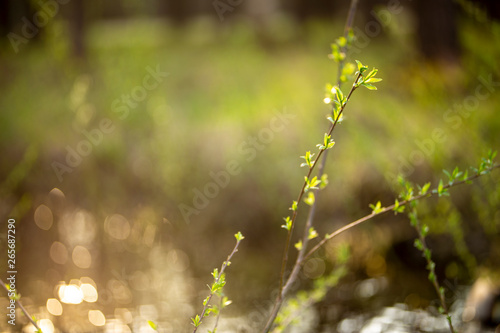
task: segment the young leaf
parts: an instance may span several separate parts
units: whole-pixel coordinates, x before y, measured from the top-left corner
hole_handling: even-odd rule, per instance
[[[312,239],[316,238],[318,235],[318,234],[314,228],[312,227],[310,228],[309,229],[308,238],[309,240]]]
[[[235,239],[236,237],[237,242],[239,242],[245,238],[242,234],[243,233],[239,232],[235,234]]]
[[[328,176],[325,172],[321,177],[321,181],[320,188],[321,189],[325,188],[328,184]]]
[[[363,65],[360,61],[356,60],[355,61],[356,63],[358,68],[358,72],[362,74],[368,69],[368,67]]]
[[[366,83],[374,83],[382,81],[382,79],[380,78],[370,78],[363,81]]]
[[[431,183],[429,182],[425,184],[422,187],[418,186],[419,188],[419,195],[423,195],[427,194],[428,191],[430,187]]]
[[[147,321],[149,325],[152,329],[156,331],[158,327],[155,323],[149,320]]]
[[[400,205],[399,201],[396,198],[393,210],[395,215],[397,215],[397,213],[403,213],[405,208],[405,206],[404,205]]]
[[[308,192],[311,189],[318,189],[317,184],[318,186],[321,182],[321,180],[318,180],[317,176],[313,177],[310,181],[307,176],[303,177],[305,178],[306,185],[304,191],[304,192]]]
[[[335,93],[336,99],[340,104],[343,104],[345,102],[344,99],[344,95],[342,91],[338,86],[334,86],[331,90],[331,91],[334,95]]]
[[[363,82],[362,85],[370,90],[377,90],[377,87],[374,86],[368,83]]]
[[[303,163],[299,166],[302,166],[300,167],[307,166],[310,168],[312,168],[314,161],[312,161],[312,157],[316,154],[313,153],[312,155],[310,151],[307,151],[304,156],[300,156],[305,160],[305,163]]]
[[[307,205],[312,206],[314,204],[315,200],[315,196],[313,192],[308,192],[308,197],[304,199],[304,201]]]
[[[444,185],[442,179],[441,179],[438,185],[438,187],[437,192],[439,197],[444,196],[449,196],[448,190],[445,187],[444,189]]]
[[[420,239],[415,239],[414,244],[414,245],[418,250],[423,251],[424,248],[422,242],[421,243]]]
[[[294,244],[296,245],[294,245],[297,250],[300,251],[302,248],[303,247],[302,240],[300,240],[296,243]]]
[[[218,269],[219,268],[215,268],[212,273],[211,273],[214,279],[217,280],[219,276]]]
[[[193,318],[191,318],[193,326],[197,327],[201,324],[200,319],[200,317],[201,316],[197,315]]]
[[[281,227],[289,231],[290,231],[292,225],[292,221],[290,217],[289,216],[285,218],[284,217],[285,223],[284,225],[281,225]]]
[[[421,233],[423,237],[426,237],[429,231],[429,228],[425,223],[422,227]]]
[[[372,210],[372,214],[377,214],[381,212],[383,208],[381,207],[381,203],[379,200],[376,205],[370,204],[369,206]]]
[[[232,301],[227,298],[229,297],[224,296],[222,302],[221,301],[222,307],[223,308],[233,303],[232,302]]]

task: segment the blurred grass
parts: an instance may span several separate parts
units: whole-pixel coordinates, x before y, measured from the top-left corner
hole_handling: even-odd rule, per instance
[[[84,63],[71,59],[64,22],[54,22],[47,29],[42,41],[30,42],[29,48],[15,55],[7,50],[2,51],[1,99],[0,146],[4,156],[0,166],[3,184],[10,171],[20,167],[25,151],[37,151],[38,161],[31,167],[21,169],[25,174],[21,183],[9,189],[11,204],[26,191],[38,198],[57,186],[76,204],[100,216],[117,212],[131,217],[146,206],[154,210],[152,220],[165,218],[174,226],[175,232],[162,225],[159,229],[176,236],[157,236],[187,249],[197,270],[208,272],[230,248],[233,233],[241,229],[255,250],[237,259],[252,265],[262,265],[261,270],[251,270],[241,283],[269,283],[278,273],[275,265],[281,254],[280,221],[298,191],[303,174],[299,157],[307,150],[313,150],[328,126],[324,116],[330,111],[322,102],[325,83],[335,81],[335,64],[327,58],[330,43],[342,32],[342,25],[316,21],[310,22],[301,30],[285,20],[273,29],[276,44],[263,45],[250,24],[243,21],[231,26],[222,26],[208,19],[201,19],[179,30],[161,21],[121,21],[96,23],[87,34],[88,60]],[[435,180],[443,168],[472,165],[490,148],[500,147],[499,87],[455,130],[443,117],[445,112],[474,92],[479,83],[478,76],[499,78],[500,30],[497,23],[478,25],[465,20],[460,26],[463,55],[458,63],[423,63],[410,42],[412,35],[411,25],[402,27],[403,34],[388,33],[373,39],[357,58],[371,67],[377,67],[383,80],[378,92],[356,91],[346,110],[345,120],[334,136],[337,142],[328,171],[330,184],[319,218],[330,224],[336,210],[340,216],[355,218],[369,212],[367,203],[390,192],[389,175],[397,173],[418,147],[415,141],[429,140],[435,127],[442,129],[447,136],[445,142],[435,144],[433,152],[412,168],[410,179],[421,182]],[[240,161],[242,172],[188,224],[184,223],[177,205],[193,203],[193,188],[202,189],[210,180],[209,171],[221,171],[231,159]],[[95,129],[102,118],[110,118],[115,126],[72,173],[66,175],[60,184],[51,167],[53,161],[64,162],[66,145],[74,147],[85,138],[79,131]],[[112,102],[141,84],[148,68],[158,67],[170,75],[122,120],[112,109]],[[248,163],[238,151],[239,146],[267,126],[274,113],[285,109],[296,116],[285,131],[276,133],[275,138]],[[270,258],[264,266],[260,260],[263,256]]]

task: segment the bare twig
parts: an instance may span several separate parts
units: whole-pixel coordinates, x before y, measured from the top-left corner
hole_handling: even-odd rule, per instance
[[[294,282],[300,269],[300,265],[298,265],[302,260],[308,245],[309,240],[308,235],[308,231],[312,225],[316,210],[316,199],[309,211],[304,231],[302,242],[303,246],[299,253],[286,284],[284,284],[285,274],[294,226],[297,214],[297,210],[294,211],[292,218],[292,225],[287,235],[284,251],[281,270],[280,274],[279,293],[274,305],[267,323],[264,329],[264,333],[269,331],[288,291],[288,287]],[[350,6],[348,16],[344,30],[344,36],[347,40],[353,22],[357,6],[358,0],[352,0]],[[309,178],[319,158],[323,153],[318,172],[318,179],[323,175],[328,153],[326,150],[321,150],[307,176]],[[337,84],[340,89],[341,83],[340,79],[344,64],[344,60],[340,60],[338,67],[338,75]],[[333,124],[328,131],[328,135],[331,135],[342,114],[344,108],[343,106]],[[300,203],[305,189],[306,183],[304,183],[297,200],[297,203]],[[341,53],[346,53],[347,45],[342,47]],[[354,90],[355,89],[351,89],[348,100]],[[313,191],[316,196],[318,191]],[[358,76],[355,81],[356,83],[359,78]]]
[[[40,332],[42,332],[41,328],[38,325],[32,318],[30,314],[28,312],[24,307],[19,299],[15,299],[15,301],[18,306],[34,327]],[[11,292],[2,279],[0,279],[0,283],[9,295],[10,291]]]
[[[395,208],[395,204],[382,208],[379,212],[370,214],[363,217],[355,221],[350,223],[330,234],[329,234],[312,248],[304,257],[304,258],[300,264],[302,265],[307,258],[308,258],[321,247],[327,242],[335,237],[348,230],[360,224],[369,220],[374,217],[385,213],[391,211]],[[443,189],[447,189],[469,182],[482,176],[484,173],[480,174],[478,173],[463,180],[455,182],[452,184],[443,185]],[[399,202],[400,206],[408,204],[408,203],[438,194],[436,190],[423,194],[412,197],[410,200],[406,200]],[[494,164],[489,168],[485,170],[492,171],[495,169],[500,168],[500,164]]]
[[[223,263],[217,277],[216,276],[214,284],[218,284],[225,271],[227,267],[230,263],[230,261],[233,256],[238,250],[239,245],[241,241],[244,237],[240,238],[237,237],[237,241],[232,251],[225,261]],[[210,302],[215,293],[211,290],[210,294],[208,297],[201,314],[199,320],[199,325],[194,327],[193,333],[196,333],[199,326],[203,320],[204,317],[210,307]],[[217,321],[218,323],[218,318]]]
[[[394,210],[397,205],[393,204],[392,205],[382,208],[376,212],[374,212],[348,224],[341,228],[327,235],[304,255],[301,261],[296,262],[294,269],[298,266],[296,275],[299,273],[301,268],[305,261],[327,242],[344,232],[358,225],[368,221],[375,217]],[[500,168],[500,164],[493,164],[491,167],[487,168],[483,172],[475,174],[465,179],[444,185],[442,189],[449,189],[462,184],[470,182],[496,169]],[[435,189],[424,194],[417,195],[408,200],[399,201],[399,206],[403,206],[415,201],[437,195],[440,193]],[[263,332],[267,332],[269,331],[283,301],[283,299],[279,299],[280,302],[276,302],[272,310],[270,318],[272,321],[269,320]],[[286,295],[291,284],[287,283],[286,287],[283,291],[283,295]],[[290,278],[288,282],[291,282]]]

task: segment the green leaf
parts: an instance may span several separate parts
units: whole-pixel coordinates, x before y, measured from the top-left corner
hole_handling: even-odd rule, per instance
[[[201,324],[200,320],[200,316],[198,315],[197,315],[193,318],[191,318],[192,322],[192,324],[196,327],[197,327]]]
[[[381,202],[379,200],[376,205],[370,204],[369,205],[369,206],[372,210],[372,214],[376,214],[380,213],[383,209],[381,206]]]
[[[405,209],[405,206],[404,205],[400,205],[399,201],[396,198],[393,210],[396,216],[397,214],[398,213],[403,213]]]
[[[430,261],[431,259],[431,255],[432,253],[430,249],[426,248],[423,251],[423,255],[426,259]],[[434,262],[430,262],[428,265],[429,270],[430,269],[434,269],[435,264],[432,263]]]
[[[412,211],[414,212],[410,212],[408,215],[410,219],[410,222],[413,227],[416,227],[418,224],[417,216],[416,211]]]
[[[349,45],[353,43],[356,39],[354,32],[352,28],[349,28],[348,32],[347,39]]]
[[[214,306],[216,307],[211,308],[213,307],[207,309],[204,315],[204,317],[207,317],[211,315],[212,314],[216,315],[220,312],[219,311],[218,307]]]
[[[432,272],[434,272],[436,264],[434,262],[430,261],[430,257],[431,253],[430,250],[426,249],[425,250],[429,252],[427,253],[425,253],[424,257],[427,258],[428,258],[429,262],[427,265],[427,269],[431,271]]]
[[[441,179],[438,185],[438,187],[437,192],[439,197],[444,196],[449,196],[448,190],[445,187],[444,189],[444,185],[442,179]]]
[[[356,63],[358,68],[358,72],[362,74],[368,69],[368,67],[363,65],[360,61],[356,60],[355,61]]]
[[[354,73],[356,69],[356,65],[353,64],[353,63],[347,62],[349,63],[345,63],[344,67],[342,69],[342,76],[347,77],[351,77]]]
[[[345,37],[341,36],[342,37],[337,38],[336,43],[341,47],[342,47],[346,46],[347,42],[347,39]]]
[[[378,70],[379,69],[373,68],[371,72],[370,70],[370,73],[365,76],[364,82],[366,82],[366,80],[367,80],[374,77],[377,74]]]
[[[285,224],[281,226],[283,228],[289,231],[291,230],[292,222],[292,221],[289,216],[285,218],[284,217],[285,223]]]
[[[219,276],[218,269],[219,268],[215,268],[212,273],[211,273],[214,279],[217,280]]]
[[[378,89],[374,86],[368,83],[364,83],[363,81],[362,85],[370,90],[376,90]]]
[[[415,239],[414,244],[414,245],[418,250],[423,251],[424,248],[422,242],[421,243],[420,239]]]
[[[323,174],[321,177],[321,181],[320,188],[321,189],[325,188],[328,184],[328,176],[327,174]]]
[[[497,155],[497,151],[494,151],[490,149],[488,153],[488,160],[490,160],[492,162],[495,158]]]
[[[295,211],[297,210],[298,206],[297,200],[296,202],[295,199],[292,203],[292,207],[291,205],[290,210]]]
[[[366,80],[363,81],[366,83],[374,83],[382,81],[382,79],[380,78],[370,78]]]
[[[323,144],[319,144],[315,145],[321,150],[324,150],[332,148],[335,144],[335,142],[331,139],[331,135],[329,135],[326,133],[325,132]]]
[[[233,303],[232,302],[232,301],[227,298],[229,297],[224,296],[222,302],[221,301],[222,307],[223,308],[228,306]]]
[[[340,62],[344,60],[346,56],[344,52],[341,52],[339,45],[335,44],[331,44],[332,52],[329,56],[332,59],[337,62]]]
[[[304,191],[304,192],[308,192],[311,189],[318,189],[317,184],[318,186],[321,182],[321,180],[318,180],[317,176],[313,177],[310,181],[307,176],[303,177],[305,178],[306,185]]]
[[[312,206],[314,204],[315,200],[315,196],[313,192],[308,192],[308,197],[304,199],[304,201],[307,205]]]
[[[423,237],[427,237],[425,236],[427,235],[429,231],[429,227],[425,224],[424,224],[421,231]]]
[[[344,95],[341,89],[337,86],[333,86],[330,92],[336,96],[336,100],[340,103],[341,106],[344,102]]]
[[[312,168],[314,161],[312,161],[312,157],[316,154],[313,153],[312,155],[310,151],[307,151],[305,155],[300,157],[305,160],[305,163],[303,163],[300,165],[301,167],[305,166],[309,166],[307,167]]]
[[[152,329],[156,331],[158,327],[155,323],[149,320],[147,321],[149,325]]]
[[[245,238],[242,234],[243,233],[239,232],[234,235],[237,241],[238,242],[239,242]]]
[[[425,184],[421,187],[419,185],[419,194],[422,195],[428,194],[427,193],[430,187],[431,183],[429,182]]]
[[[310,240],[315,238],[318,237],[318,233],[316,231],[312,226],[310,229],[309,227],[308,239]]]
[[[296,243],[294,244],[296,245],[294,245],[297,250],[300,251],[302,248],[303,247],[302,240],[300,240]]]

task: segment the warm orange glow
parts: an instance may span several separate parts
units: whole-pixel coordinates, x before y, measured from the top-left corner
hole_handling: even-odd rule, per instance
[[[76,246],[73,250],[72,254],[72,258],[73,262],[77,267],[85,269],[90,267],[92,262],[92,260],[90,252],[83,246]]]
[[[88,318],[91,323],[96,326],[103,326],[106,324],[106,320],[104,314],[99,310],[90,310],[88,313]]]
[[[51,259],[56,263],[62,265],[66,263],[68,258],[68,251],[65,245],[60,242],[54,241],[56,242],[53,242],[50,248],[49,254]]]
[[[38,206],[34,214],[34,219],[35,223],[40,229],[44,230],[48,230],[52,227],[53,221],[53,216],[52,212],[50,208],[42,204],[42,205]]]
[[[131,229],[129,221],[123,216],[118,214],[114,214],[113,216],[107,217],[104,223],[104,228],[107,233],[112,237],[119,240],[124,240],[128,238],[130,234]]]
[[[96,302],[98,299],[98,294],[96,289],[93,285],[86,283],[84,283],[80,286],[80,290],[82,291],[83,296],[83,300],[90,303]]]
[[[65,285],[67,284],[63,284],[59,286],[58,294],[59,298],[62,303],[71,304],[80,304],[83,300],[83,294],[78,285],[73,284]]]
[[[62,315],[63,311],[62,305],[57,299],[53,298],[49,298],[46,303],[46,307],[49,313],[50,313],[55,316],[58,316]]]

